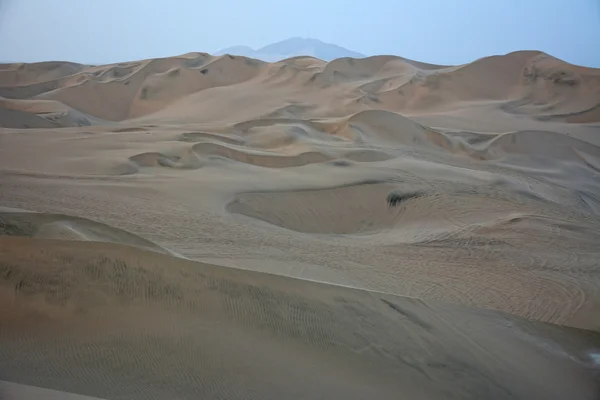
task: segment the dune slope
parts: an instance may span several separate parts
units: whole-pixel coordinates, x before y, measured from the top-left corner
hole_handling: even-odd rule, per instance
[[[147,240],[128,232],[83,218],[79,218],[62,215],[43,213],[0,212],[0,236],[13,236],[72,241],[86,241],[115,243],[132,246],[165,254],[175,254],[161,247]]]
[[[598,334],[534,323],[506,315],[411,299],[196,263],[109,244],[74,245],[70,242],[19,238],[2,238],[0,295],[3,300],[0,310],[2,346],[2,379],[76,393],[107,398],[187,398],[193,396],[234,399],[307,397],[314,398],[397,398],[399,392],[415,398],[557,398],[590,398],[597,394],[589,350],[600,345]],[[506,352],[518,352],[519,358]]]
[[[174,57],[92,66],[62,62],[0,65],[0,377],[23,396],[35,387],[102,398],[397,398],[400,392],[411,398],[595,398],[600,304],[600,70],[572,65],[535,50],[483,58],[461,66],[431,65],[394,56],[321,60],[303,55],[272,63],[239,56],[190,53]]]

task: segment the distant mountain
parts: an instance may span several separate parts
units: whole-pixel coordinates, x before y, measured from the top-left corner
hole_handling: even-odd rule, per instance
[[[366,56],[334,44],[326,43],[316,39],[308,39],[295,37],[265,46],[255,50],[247,46],[235,46],[220,50],[215,55],[231,54],[255,58],[265,61],[272,62],[296,56],[312,56],[327,61],[343,57],[362,58]]]

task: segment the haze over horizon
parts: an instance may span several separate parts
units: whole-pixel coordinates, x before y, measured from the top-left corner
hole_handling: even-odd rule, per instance
[[[257,48],[292,37],[308,37],[335,44],[366,55],[391,54],[424,62],[449,65],[467,63],[482,57],[522,50],[540,50],[570,63],[600,68],[600,53],[597,49],[597,39],[600,35],[600,2],[593,0],[578,0],[568,3],[563,0],[520,2],[514,0],[489,4],[477,4],[464,0],[450,2],[431,0],[426,2],[398,4],[390,0],[377,0],[350,6],[341,0],[332,0],[327,2],[307,1],[299,8],[269,0],[246,2],[240,0],[200,5],[192,1],[181,0],[176,8],[160,1],[131,0],[126,2],[104,1],[100,7],[96,3],[67,0],[44,2],[37,0],[4,0],[0,5],[0,60],[4,62],[28,62],[56,60],[98,64],[177,55],[195,51],[215,53],[224,48],[241,45]]]

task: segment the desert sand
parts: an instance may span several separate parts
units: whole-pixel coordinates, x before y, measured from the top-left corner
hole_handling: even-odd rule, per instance
[[[393,56],[337,59],[329,62],[302,56],[271,64],[239,56],[192,53],[176,57],[94,66],[62,62],[0,65],[0,384],[6,397],[134,399],[214,398],[233,399],[329,398],[426,399],[597,399],[600,379],[600,70],[571,65],[541,52],[525,51],[480,59],[461,66],[432,65]]]

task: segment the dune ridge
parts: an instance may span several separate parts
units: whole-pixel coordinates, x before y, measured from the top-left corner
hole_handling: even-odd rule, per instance
[[[57,101],[95,118],[94,124],[103,124],[103,120],[120,121],[149,115],[176,101],[184,101],[189,95],[206,90],[250,83],[263,86],[266,91],[284,85],[290,89],[303,86],[305,91],[314,87],[344,90],[365,98],[360,103],[361,109],[378,108],[405,113],[421,113],[425,110],[451,110],[467,102],[482,101],[501,101],[499,105],[505,112],[530,115],[540,118],[556,118],[567,121],[598,122],[595,110],[600,106],[598,86],[600,79],[598,70],[571,65],[541,52],[521,51],[501,56],[486,57],[458,67],[425,64],[395,56],[374,56],[361,59],[343,58],[325,63],[317,59],[297,57],[271,64],[245,57],[226,55],[214,57],[204,53],[191,53],[184,56],[100,66],[87,66],[69,63],[5,64],[0,66],[0,96],[9,99],[44,99]],[[347,113],[353,111],[350,104],[345,107]],[[191,97],[188,101],[199,102]]]
[[[0,212],[0,236],[13,236],[73,241],[86,241],[116,243],[130,246],[165,254],[176,255],[176,254],[149,241],[125,231],[83,218],[77,218],[72,216],[30,212]]]

